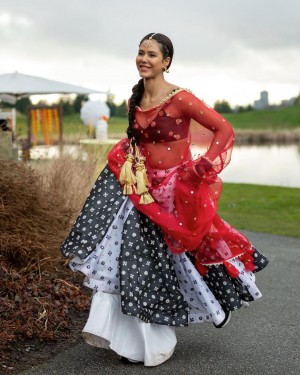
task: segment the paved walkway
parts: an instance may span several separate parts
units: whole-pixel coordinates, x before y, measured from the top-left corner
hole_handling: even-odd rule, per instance
[[[142,365],[130,365],[122,364],[113,352],[94,348],[87,345],[83,342],[72,348],[63,352],[50,361],[23,373],[23,375],[75,375],[144,374],[201,375],[272,374],[300,374],[300,330],[300,300],[299,296],[300,266],[300,239],[269,235],[250,232],[244,232],[248,237],[270,260],[269,266],[258,274],[258,284],[263,294],[263,298],[251,304],[250,308],[241,310],[233,314],[231,322],[223,329],[218,330],[209,324],[199,324],[177,330],[178,343],[173,356],[169,361],[155,368],[146,368]]]

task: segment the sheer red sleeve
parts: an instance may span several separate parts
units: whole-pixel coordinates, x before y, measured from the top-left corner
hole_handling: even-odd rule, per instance
[[[234,138],[233,130],[231,126],[222,116],[191,93],[187,91],[183,91],[176,99],[176,106],[183,116],[187,116],[192,119],[190,127],[191,137],[191,145],[193,158],[196,165],[203,157],[212,163],[215,173],[220,173],[230,161]]]

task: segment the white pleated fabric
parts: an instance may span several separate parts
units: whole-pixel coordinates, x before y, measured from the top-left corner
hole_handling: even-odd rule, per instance
[[[255,282],[255,274],[252,272],[246,271],[244,265],[239,259],[235,258],[235,259],[228,260],[235,268],[239,270],[240,273],[238,277],[244,286],[246,286],[248,291],[253,298],[255,300],[256,300],[262,297],[262,294],[258,288]]]
[[[221,323],[225,318],[225,313],[220,304],[190,260],[185,253],[173,255],[173,263],[177,278],[178,278],[180,290],[189,306],[190,309],[189,314],[189,323],[213,322],[217,325]]]
[[[84,282],[84,285],[92,289],[96,292],[101,291],[109,293],[115,293],[120,294],[119,258],[121,247],[123,227],[126,220],[133,206],[131,200],[127,197],[120,208],[115,218],[109,227],[105,236],[101,242],[97,245],[95,250],[86,258],[82,260],[77,256],[73,258],[70,263],[70,268],[74,271],[79,271],[86,275]]]
[[[135,361],[144,362],[144,366],[156,366],[168,360],[172,355],[177,342],[174,328],[169,326],[145,323],[135,317],[125,315],[121,311],[121,304],[119,295],[100,292],[96,292],[93,297],[91,308],[88,320],[83,330],[83,337],[88,344],[98,347],[112,350],[119,355]]]
[[[94,291],[89,318],[83,330],[84,339],[91,345],[112,350],[121,356],[137,361],[144,362],[144,366],[155,366],[162,363],[172,356],[176,343],[175,329],[172,327],[144,322],[135,317],[123,314],[121,309],[119,263],[119,257],[121,248],[123,227],[133,206],[128,197],[123,203],[114,220],[110,225],[105,236],[88,257],[83,260],[75,256],[70,263],[70,267],[75,271],[80,271],[86,275],[84,284]],[[224,310],[208,286],[185,253],[173,255],[173,264],[180,290],[189,306],[189,323],[213,322],[217,325],[223,321],[225,316]],[[255,300],[260,298],[261,294],[255,283],[255,275],[251,272],[246,271],[242,262],[237,259],[229,260],[240,272],[239,279]],[[249,306],[244,300],[243,306]]]

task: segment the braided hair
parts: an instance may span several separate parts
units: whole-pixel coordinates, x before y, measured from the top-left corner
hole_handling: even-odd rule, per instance
[[[132,141],[138,144],[137,134],[134,129],[135,107],[139,105],[143,96],[144,90],[144,83],[143,79],[140,79],[137,84],[133,86],[132,90],[132,94],[130,98],[129,104],[128,115],[128,127],[126,131],[128,138],[133,140]],[[141,41],[139,45],[141,45],[145,39],[146,40],[150,38],[157,41],[160,45],[160,48],[164,59],[170,56],[170,61],[167,67],[168,69],[172,62],[173,55],[174,51],[172,42],[168,37],[163,34],[157,33],[148,33]]]

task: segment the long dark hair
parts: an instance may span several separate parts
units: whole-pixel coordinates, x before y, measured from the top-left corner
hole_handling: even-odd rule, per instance
[[[139,105],[144,93],[144,83],[143,79],[140,79],[137,84],[133,86],[132,90],[132,94],[130,98],[130,102],[128,112],[128,127],[126,131],[128,138],[130,139],[134,138],[134,142],[138,143],[138,139],[133,126],[134,124],[134,119],[135,107]],[[156,40],[160,44],[160,48],[164,59],[170,56],[170,62],[167,67],[168,69],[171,65],[174,51],[172,42],[168,37],[163,34],[157,33],[150,33],[143,37],[139,45],[141,45],[145,39],[146,40],[150,38]]]

